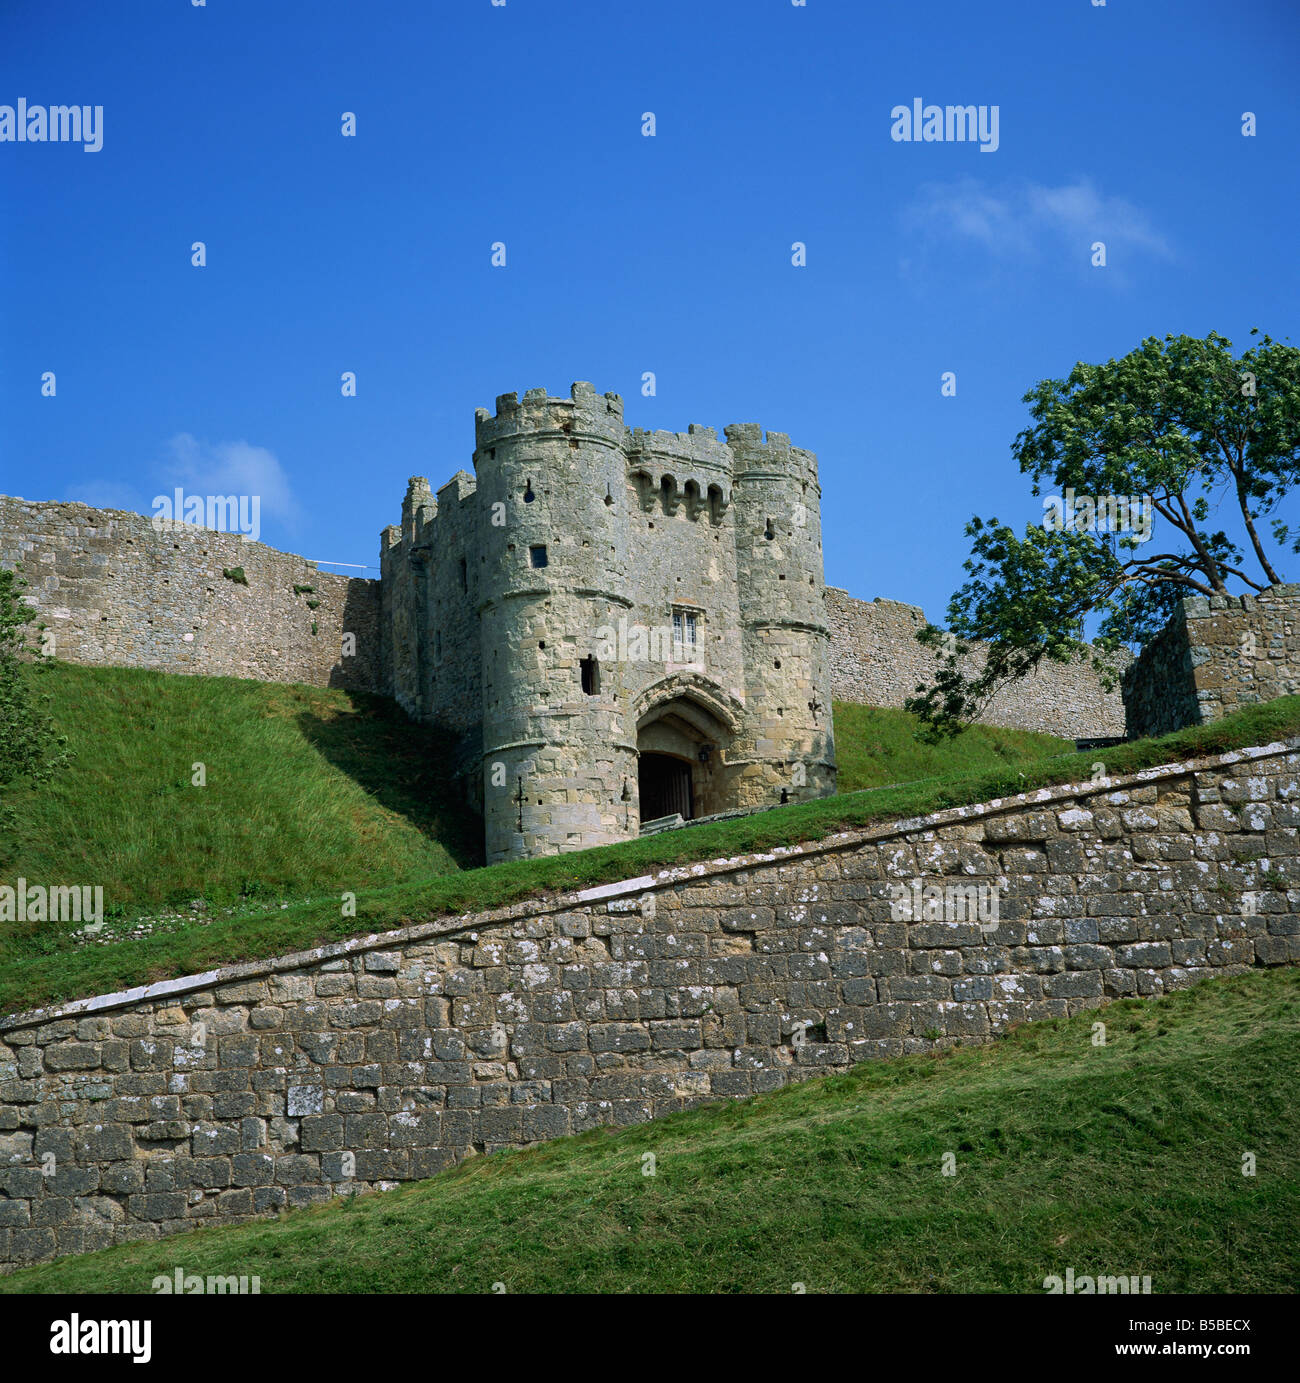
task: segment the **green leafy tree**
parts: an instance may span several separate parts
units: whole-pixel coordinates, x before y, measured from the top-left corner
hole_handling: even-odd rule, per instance
[[[36,680],[46,667],[46,661],[29,642],[32,629],[41,630],[35,611],[20,598],[25,584],[17,571],[0,569],[0,859],[11,853],[15,814],[6,796],[20,780],[29,785],[45,783],[67,763],[66,738],[58,733],[45,709],[49,698],[40,693]]]
[[[938,653],[935,678],[906,703],[934,734],[953,734],[979,717],[999,688],[1029,674],[1043,662],[1089,657],[1107,690],[1116,685],[1118,649],[1143,643],[1163,627],[1182,597],[1262,590],[1282,580],[1259,529],[1268,520],[1276,543],[1300,553],[1300,535],[1274,514],[1300,475],[1300,352],[1254,330],[1255,342],[1238,357],[1222,335],[1149,337],[1125,357],[1098,366],[1079,362],[1065,379],[1046,379],[1024,396],[1034,422],[1017,436],[1011,450],[1037,497],[1047,484],[1068,521],[1061,526],[1029,524],[1022,535],[996,518],[973,518],[964,531],[973,540],[967,580],[948,604],[949,634],[927,624],[917,637]],[[1091,499],[1134,498],[1152,521],[1145,526],[1113,522],[1124,510],[1109,509],[1106,521],[1084,527],[1064,501],[1070,492]],[[1213,522],[1224,504],[1240,514],[1248,553]],[[977,672],[965,662],[972,639],[988,641],[988,659]],[[1084,639],[1084,624],[1095,617],[1099,634],[1091,644]]]

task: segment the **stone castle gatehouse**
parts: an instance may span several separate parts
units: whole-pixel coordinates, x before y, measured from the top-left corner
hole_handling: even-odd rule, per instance
[[[539,390],[500,396],[494,415],[477,410],[474,476],[460,471],[434,495],[423,477],[411,480],[399,524],[385,530],[382,553],[383,661],[395,698],[413,717],[452,728],[461,739],[463,769],[483,807],[488,862],[579,849],[635,836],[644,822],[677,814],[686,818],[831,794],[836,774],[816,457],[753,424],[674,433],[626,428],[621,398],[578,382],[564,399]]]

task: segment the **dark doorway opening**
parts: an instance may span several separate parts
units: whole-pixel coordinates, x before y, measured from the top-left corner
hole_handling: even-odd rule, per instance
[[[692,773],[690,764],[680,759],[662,754],[642,752],[639,757],[640,815],[642,823],[679,813],[686,820],[692,819]]]

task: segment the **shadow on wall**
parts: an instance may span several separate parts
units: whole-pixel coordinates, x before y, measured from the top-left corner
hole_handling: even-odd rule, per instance
[[[1185,623],[1176,614],[1164,628],[1144,645],[1138,657],[1123,671],[1121,685],[1126,715],[1125,734],[1129,740],[1162,736],[1201,722],[1201,709],[1196,696],[1195,673]]]
[[[380,650],[381,643],[382,595],[380,581],[353,578],[347,584],[341,619],[341,635],[345,638],[351,634],[355,640],[355,654],[343,657],[341,647],[334,650],[335,660],[329,674],[329,686],[354,691],[377,692],[381,687]]]
[[[462,784],[455,775],[460,738],[448,730],[412,722],[392,699],[367,693],[353,693],[357,711],[325,719],[306,711],[296,718],[305,739],[329,762],[346,774],[383,807],[405,819],[425,836],[441,845],[459,868],[476,868],[484,864],[484,832],[481,814],[465,800]],[[380,734],[375,733],[376,722],[383,726]]]

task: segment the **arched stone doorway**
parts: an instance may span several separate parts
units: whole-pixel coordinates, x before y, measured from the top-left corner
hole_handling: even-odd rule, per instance
[[[738,720],[725,694],[678,673],[646,691],[640,699],[641,710],[637,723],[638,770],[640,821],[646,822],[677,813],[687,820],[721,811],[733,806],[733,771],[725,760],[725,751],[730,747]]]

